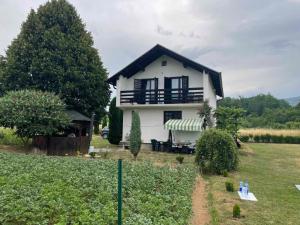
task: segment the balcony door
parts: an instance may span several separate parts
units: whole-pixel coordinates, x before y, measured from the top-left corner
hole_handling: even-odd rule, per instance
[[[157,104],[158,79],[156,78],[152,78],[154,79],[135,79],[134,81],[135,97],[135,101],[139,104],[143,104],[148,103],[153,104]]]
[[[186,102],[188,91],[188,76],[182,76],[178,77],[165,77],[165,86],[164,84],[165,90],[165,103],[169,104],[176,103],[182,103]]]

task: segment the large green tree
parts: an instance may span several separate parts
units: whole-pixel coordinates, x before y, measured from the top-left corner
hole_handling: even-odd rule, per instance
[[[4,75],[6,67],[6,61],[5,57],[0,55],[0,96],[2,96],[4,92]]]
[[[109,111],[109,130],[108,139],[111,144],[119,144],[122,138],[122,134],[123,116],[122,110],[116,107],[116,98],[114,97],[111,102],[110,104]]]
[[[74,109],[90,117],[93,111],[96,115],[95,120],[97,124],[104,114],[106,105],[108,104],[110,95],[109,86],[106,82],[107,76],[107,71],[103,66],[100,58],[97,49],[93,47],[93,40],[91,34],[85,30],[85,26],[74,7],[65,0],[52,0],[41,6],[36,11],[31,10],[26,21],[22,24],[20,33],[12,42],[7,51],[7,61],[5,73],[5,86],[8,90],[35,89],[53,92],[59,95],[69,107]]]
[[[65,110],[65,103],[57,96],[52,93],[32,90],[21,90],[19,91],[11,91],[2,97],[0,99],[0,126],[16,129],[16,134],[23,139],[25,144],[29,138],[31,138],[37,135],[43,135],[47,136],[56,134],[66,127],[70,124],[70,119]]]

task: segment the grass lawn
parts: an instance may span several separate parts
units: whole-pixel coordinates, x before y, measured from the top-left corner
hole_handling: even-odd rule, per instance
[[[209,188],[210,191],[209,196],[210,209],[213,216],[213,224],[226,224],[230,225],[237,224],[261,225],[263,224],[290,225],[300,224],[300,215],[299,211],[300,203],[300,192],[293,186],[297,183],[300,184],[300,145],[276,144],[247,144],[241,152],[240,161],[240,166],[239,171],[231,174],[228,178],[217,176],[207,177],[210,183]],[[249,179],[250,191],[254,193],[259,202],[248,202],[239,200],[237,193],[229,193],[225,191],[225,181],[233,181],[237,190],[239,186],[239,181]],[[241,219],[232,219],[232,208],[235,203],[240,204],[242,217]]]

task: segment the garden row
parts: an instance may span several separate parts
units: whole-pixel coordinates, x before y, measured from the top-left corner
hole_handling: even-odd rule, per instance
[[[13,225],[20,224],[42,225],[55,224],[101,224],[105,225],[117,223],[117,162],[110,160],[88,160],[72,157],[52,157],[6,153],[0,153],[0,224],[9,224]],[[158,168],[149,163],[128,163],[124,160],[123,169],[123,210],[124,224],[180,224],[184,225],[188,223],[192,211],[190,195],[192,191],[196,173],[193,168],[179,166],[175,169],[167,167]]]
[[[259,134],[253,135],[250,134],[248,135],[243,134],[239,136],[240,141],[245,142],[264,143],[283,143],[296,144],[300,144],[300,136],[289,136],[277,135],[265,134],[257,135]]]

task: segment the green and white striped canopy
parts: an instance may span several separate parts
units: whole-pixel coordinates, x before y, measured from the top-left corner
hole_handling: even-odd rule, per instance
[[[165,124],[165,129],[171,130],[188,131],[202,131],[203,119],[204,118],[198,118],[194,119],[172,119],[168,120]]]

